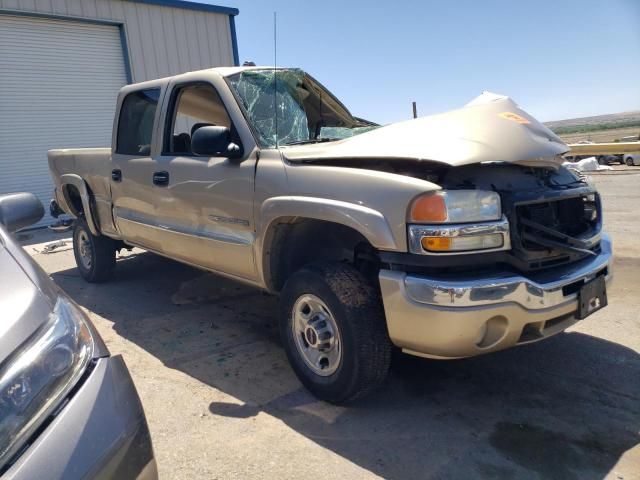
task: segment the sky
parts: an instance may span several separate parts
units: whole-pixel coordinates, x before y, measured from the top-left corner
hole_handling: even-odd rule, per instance
[[[416,100],[419,117],[458,108],[486,90],[510,96],[524,109],[540,120],[547,121],[640,109],[640,0],[578,0],[388,1],[222,0],[203,2],[239,8],[240,12],[236,19],[240,63],[249,60],[259,65],[274,65],[273,12],[277,12],[277,66],[300,67],[312,75],[336,95],[355,115],[383,124],[411,118],[411,102]]]

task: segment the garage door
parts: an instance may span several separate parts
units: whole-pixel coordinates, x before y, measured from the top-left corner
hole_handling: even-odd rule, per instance
[[[33,17],[0,15],[0,193],[23,191],[33,192],[47,205],[51,197],[52,187],[47,164],[47,150],[56,148],[109,146],[117,92],[126,82],[126,78],[119,27]],[[38,225],[46,225],[52,221],[48,214]]]

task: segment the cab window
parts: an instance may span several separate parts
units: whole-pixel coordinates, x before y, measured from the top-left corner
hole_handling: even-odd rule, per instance
[[[222,100],[215,89],[210,84],[195,84],[176,88],[172,95],[171,116],[169,114],[165,137],[164,153],[175,155],[194,155],[191,148],[191,140],[195,131],[204,126],[223,126],[231,128],[231,122]]]
[[[123,101],[120,112],[118,124],[116,148],[116,153],[128,155],[132,155],[149,156],[151,148],[153,125],[161,89],[147,89],[133,92],[127,95]]]

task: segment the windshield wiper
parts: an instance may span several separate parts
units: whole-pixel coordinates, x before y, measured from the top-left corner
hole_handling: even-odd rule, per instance
[[[295,141],[286,143],[280,144],[280,146],[284,146],[299,145],[306,144],[321,143],[335,141],[340,140],[340,138],[314,138],[316,139],[311,139]]]

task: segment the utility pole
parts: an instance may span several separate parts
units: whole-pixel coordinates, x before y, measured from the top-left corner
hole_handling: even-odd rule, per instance
[[[413,111],[413,117],[414,119],[417,118],[417,104],[414,100],[412,103]]]

